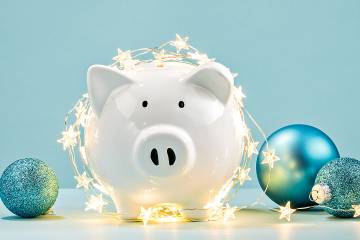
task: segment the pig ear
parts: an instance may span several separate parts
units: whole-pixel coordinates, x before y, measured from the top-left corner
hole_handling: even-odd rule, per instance
[[[198,67],[185,78],[184,81],[189,83],[194,84],[206,89],[216,96],[224,105],[227,103],[229,98],[231,94],[231,90],[233,85],[233,77],[229,69],[218,63],[212,62],[207,64],[201,65]]]
[[[107,66],[101,65],[93,65],[88,69],[87,78],[88,92],[91,104],[98,117],[101,114],[103,107],[113,90],[123,85],[133,83],[134,81],[124,75],[119,71],[113,68]]]

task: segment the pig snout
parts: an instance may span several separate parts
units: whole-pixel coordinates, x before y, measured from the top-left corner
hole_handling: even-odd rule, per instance
[[[137,137],[134,147],[134,157],[136,165],[141,172],[146,175],[151,176],[163,177],[166,176],[175,176],[183,174],[193,167],[195,156],[195,150],[193,142],[191,138],[187,132],[177,126],[165,125],[156,125],[143,129]]]

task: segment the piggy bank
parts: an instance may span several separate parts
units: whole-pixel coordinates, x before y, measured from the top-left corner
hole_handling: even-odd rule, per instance
[[[104,187],[112,199],[119,215],[126,219],[138,218],[141,207],[147,208],[160,203],[172,203],[180,205],[184,209],[203,209],[206,204],[210,202],[220,188],[233,174],[241,159],[243,138],[239,131],[238,107],[233,97],[234,81],[231,72],[221,64],[213,62],[197,66],[176,62],[170,62],[160,68],[151,63],[143,63],[131,71],[124,71],[108,66],[94,65],[89,68],[87,79],[89,99],[95,114],[85,130],[85,148],[89,166],[95,179]],[[207,218],[206,213],[203,220]]]

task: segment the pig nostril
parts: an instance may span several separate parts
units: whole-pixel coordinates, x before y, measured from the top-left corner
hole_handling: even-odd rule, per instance
[[[155,148],[151,150],[151,152],[150,156],[152,161],[155,165],[159,165],[158,154],[157,150]]]
[[[169,148],[168,147],[167,152],[169,160],[169,165],[172,166],[175,162],[176,158],[175,151],[174,153],[173,149]]]

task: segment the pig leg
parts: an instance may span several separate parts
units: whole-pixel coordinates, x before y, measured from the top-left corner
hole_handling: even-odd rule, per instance
[[[122,219],[132,221],[137,220],[139,216],[140,212],[140,206],[134,202],[130,199],[125,197],[116,197],[112,199],[114,201],[117,213],[119,214]]]

